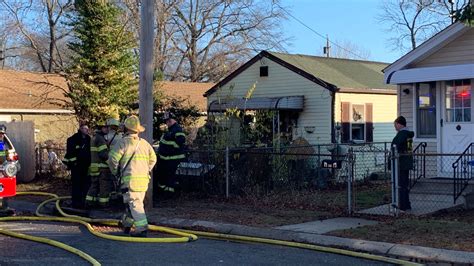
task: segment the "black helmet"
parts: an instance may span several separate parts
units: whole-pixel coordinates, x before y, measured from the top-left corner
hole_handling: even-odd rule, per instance
[[[6,134],[4,133],[6,133],[6,129],[7,129],[5,125],[1,124],[0,127],[0,133]]]

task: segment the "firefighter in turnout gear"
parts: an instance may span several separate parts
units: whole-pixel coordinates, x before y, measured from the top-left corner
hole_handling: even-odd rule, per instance
[[[91,161],[90,147],[91,139],[89,135],[89,129],[86,124],[82,123],[79,128],[78,132],[67,139],[67,148],[66,153],[62,161],[71,172],[72,189],[71,193],[72,203],[72,208],[81,209],[85,208],[85,200],[90,184],[90,176],[88,175],[88,171]]]
[[[86,197],[86,202],[87,206],[92,207],[98,205],[101,207],[108,207],[110,199],[110,194],[113,189],[113,185],[109,168],[107,162],[109,154],[109,148],[105,137],[108,133],[108,128],[104,120],[97,123],[97,129],[94,136],[91,141],[90,151],[91,157],[91,164],[89,170],[91,178],[91,185]]]
[[[119,224],[126,233],[136,237],[146,237],[148,224],[143,202],[148,188],[150,178],[150,174],[157,160],[156,155],[151,145],[145,140],[138,137],[138,133],[142,132],[146,129],[140,125],[139,117],[132,115],[125,120],[124,124],[126,131],[125,135],[113,148],[110,153],[108,164],[113,175],[119,177],[124,202],[126,206],[125,212]],[[135,231],[130,231],[133,226]]]
[[[108,145],[110,149],[121,139],[122,139],[123,135],[119,130],[120,126],[120,122],[115,118],[109,118],[108,120],[107,118],[106,124],[109,128],[109,131],[107,135],[106,134],[107,145]]]
[[[185,160],[185,135],[181,127],[177,122],[174,114],[170,112],[166,112],[164,116],[168,131],[162,135],[159,144],[159,162],[157,171],[158,175],[157,181],[154,186],[155,195],[157,195],[158,187],[165,193],[165,196],[171,197],[176,195],[179,184],[176,178],[176,171],[181,161]]]

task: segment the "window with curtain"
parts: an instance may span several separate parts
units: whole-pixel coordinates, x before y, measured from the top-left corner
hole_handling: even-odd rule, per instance
[[[416,105],[417,133],[417,137],[422,138],[436,138],[436,82],[431,82],[429,83],[418,83],[416,87]]]

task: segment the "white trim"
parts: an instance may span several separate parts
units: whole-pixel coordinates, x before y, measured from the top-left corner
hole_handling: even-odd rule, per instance
[[[474,64],[464,64],[460,65],[457,65],[434,67],[417,68],[395,71],[390,78],[390,80],[386,80],[385,83],[395,84],[399,84],[419,82],[424,82],[446,80],[450,80],[469,79],[474,78]]]
[[[438,153],[442,153],[442,135],[441,120],[443,117],[443,101],[444,103],[443,94],[444,96],[443,90],[443,86],[441,86],[445,83],[441,81],[437,81],[436,84],[436,94],[437,92],[436,99],[436,103],[437,127],[437,139],[436,137],[437,143],[437,151]]]
[[[0,109],[0,113],[17,114],[17,113],[32,114],[74,114],[74,111],[69,110],[57,109],[10,109],[2,109],[4,108]]]
[[[451,25],[423,43],[413,50],[406,54],[390,65],[383,70],[385,74],[385,81],[392,72],[403,69],[410,64],[418,60],[425,58],[430,55],[453,39],[461,35],[470,28],[466,26],[462,23],[458,22]]]

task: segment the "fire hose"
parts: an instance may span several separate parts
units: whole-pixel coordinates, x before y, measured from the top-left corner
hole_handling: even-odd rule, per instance
[[[143,243],[183,243],[197,240],[199,236],[212,239],[221,240],[268,244],[299,248],[348,256],[364,259],[400,265],[405,265],[410,266],[419,264],[398,259],[347,250],[302,243],[262,238],[197,231],[187,230],[179,230],[167,227],[153,225],[149,225],[149,230],[174,235],[178,237],[152,238],[136,238],[125,236],[121,236],[111,235],[99,232],[93,228],[92,224],[97,224],[109,226],[118,226],[118,220],[110,219],[94,219],[65,213],[60,206],[60,201],[71,197],[60,197],[52,193],[38,192],[18,192],[17,195],[23,195],[46,196],[51,198],[39,204],[36,210],[36,216],[13,216],[0,218],[0,222],[15,221],[40,221],[57,222],[76,223],[85,226],[92,235],[106,239],[117,241],[121,241]],[[60,242],[46,238],[27,235],[0,228],[0,234],[46,244],[60,248],[79,256],[93,265],[101,265],[101,263],[88,254],[80,250]],[[47,204],[54,201],[57,211],[64,217],[47,216],[39,211]]]

